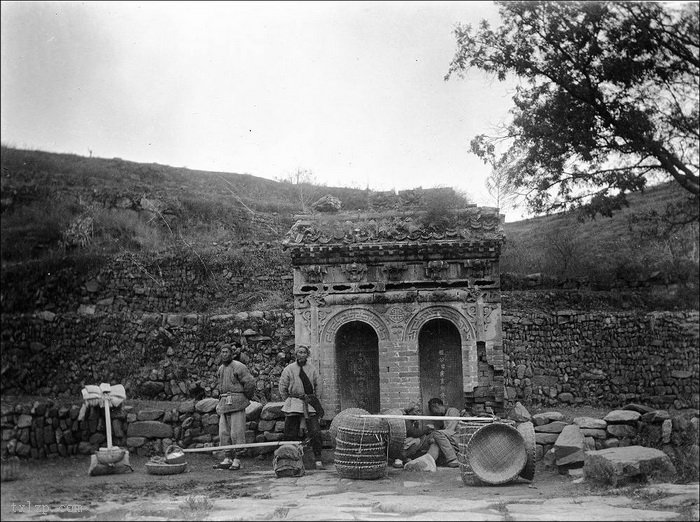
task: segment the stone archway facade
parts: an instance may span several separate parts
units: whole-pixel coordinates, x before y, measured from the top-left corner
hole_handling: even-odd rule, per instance
[[[464,405],[476,413],[490,407],[497,413],[503,409],[503,360],[498,260],[502,239],[502,218],[495,209],[473,207],[452,213],[454,226],[438,232],[417,227],[422,216],[420,212],[364,213],[300,216],[283,243],[290,249],[294,271],[295,317],[295,338],[297,343],[311,346],[311,362],[317,365],[323,380],[323,400],[328,419],[340,412],[335,339],[342,325],[357,321],[369,325],[377,335],[381,409],[404,407],[420,399],[419,331],[432,319],[443,319],[454,325],[460,333]]]

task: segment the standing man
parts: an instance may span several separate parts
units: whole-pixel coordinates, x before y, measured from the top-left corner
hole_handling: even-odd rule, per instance
[[[216,410],[219,415],[219,445],[244,444],[245,440],[246,415],[245,410],[254,394],[255,390],[255,380],[244,363],[234,359],[231,345],[225,343],[221,349],[221,355],[222,365],[217,369],[217,374],[220,397]],[[227,450],[223,461],[214,467],[221,469],[237,470],[241,468],[241,463],[238,457],[240,450]]]
[[[319,400],[320,394],[320,374],[312,365],[308,365],[307,361],[310,351],[307,346],[299,345],[295,352],[296,361],[286,366],[281,375],[279,383],[279,392],[285,403],[282,409],[285,415],[284,440],[297,440],[301,421],[304,417],[307,430],[310,436],[317,469],[322,469],[322,445],[319,422],[324,412]]]

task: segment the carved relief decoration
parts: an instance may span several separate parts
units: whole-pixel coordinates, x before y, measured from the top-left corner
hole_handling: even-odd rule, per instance
[[[312,306],[318,307],[322,307],[326,305],[325,294],[311,294],[307,295],[295,297],[294,304],[295,302],[295,309],[301,309],[308,308]]]
[[[428,278],[435,280],[445,277],[445,273],[449,266],[448,262],[441,260],[435,261],[429,261],[425,269],[425,273]]]
[[[327,269],[321,265],[304,265],[299,268],[306,282],[311,283],[319,283],[323,282],[324,275],[327,273]]]
[[[382,270],[386,273],[388,280],[393,281],[397,281],[402,279],[403,274],[408,266],[403,263],[388,263],[383,266]]]
[[[350,282],[358,282],[363,280],[365,276],[367,271],[367,267],[365,264],[352,262],[354,263],[343,265],[342,270],[346,275]]]
[[[356,321],[360,321],[368,324],[373,327],[377,335],[379,341],[384,341],[389,339],[389,330],[380,317],[372,311],[361,308],[355,308],[353,309],[343,310],[329,319],[325,327],[322,329],[321,342],[330,343],[334,343],[336,334],[340,327],[349,322]]]
[[[432,306],[421,310],[414,315],[410,320],[406,328],[404,335],[404,339],[410,341],[415,341],[423,325],[429,321],[435,319],[445,319],[451,321],[457,328],[462,336],[467,336],[461,340],[463,342],[467,339],[476,339],[476,330],[473,322],[463,315],[458,310],[444,306]]]

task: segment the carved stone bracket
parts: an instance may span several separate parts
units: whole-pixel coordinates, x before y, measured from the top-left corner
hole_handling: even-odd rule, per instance
[[[407,265],[403,263],[388,263],[383,266],[383,271],[386,273],[388,280],[395,281],[402,279],[402,276],[406,269]]]
[[[321,265],[305,265],[300,267],[300,271],[301,271],[304,277],[306,282],[311,283],[319,283],[323,282],[323,278],[327,271],[325,267]]]
[[[350,282],[358,282],[363,280],[365,276],[367,271],[367,266],[364,264],[358,263],[352,262],[354,263],[343,265],[342,270],[346,275]]]
[[[441,260],[435,261],[429,261],[425,269],[425,273],[428,278],[435,280],[442,278],[449,265],[448,262]]]

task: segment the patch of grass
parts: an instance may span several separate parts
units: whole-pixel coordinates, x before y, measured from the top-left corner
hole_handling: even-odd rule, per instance
[[[200,496],[195,496],[191,495],[186,497],[185,501],[180,504],[180,508],[187,520],[201,520],[205,514],[212,510],[213,504],[208,497]]]

